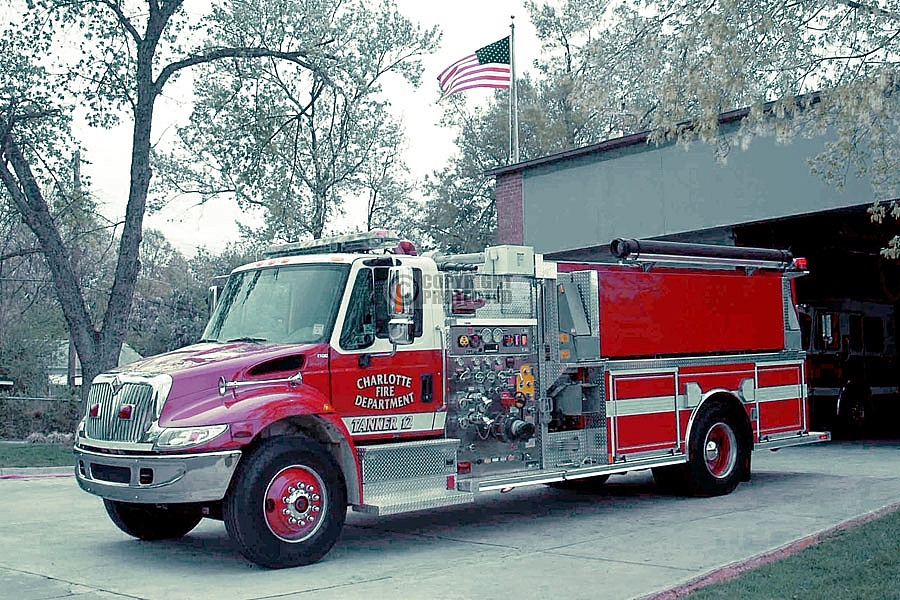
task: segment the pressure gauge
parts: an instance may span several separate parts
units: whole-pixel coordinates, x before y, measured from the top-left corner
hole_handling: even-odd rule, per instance
[[[492,338],[492,332],[491,328],[485,327],[480,332],[480,334],[483,340],[487,343],[491,342]]]
[[[498,344],[502,342],[504,334],[503,330],[500,328],[494,328],[492,334],[492,338],[493,342]]]

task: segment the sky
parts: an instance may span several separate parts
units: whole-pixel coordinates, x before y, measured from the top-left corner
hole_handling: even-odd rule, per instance
[[[442,111],[436,103],[439,98],[436,76],[447,66],[466,55],[509,34],[511,15],[515,17],[515,57],[517,73],[527,71],[537,55],[540,46],[521,0],[455,0],[451,2],[435,2],[427,0],[395,0],[401,13],[424,28],[437,25],[443,34],[440,45],[434,54],[424,57],[422,83],[417,91],[404,83],[387,82],[385,87],[396,113],[405,127],[408,143],[406,162],[414,178],[419,182],[427,174],[441,167],[453,153],[455,132],[438,126]],[[247,224],[260,223],[259,218],[242,212],[232,200],[213,200],[198,206],[196,198],[181,198],[173,201],[160,213],[147,215],[145,227],[161,230],[173,245],[190,258],[201,246],[218,253],[230,241],[239,239],[237,221]],[[90,177],[94,193],[108,217],[121,219],[127,198],[130,150],[131,122],[126,122],[116,129],[98,131],[85,128],[82,136],[86,146],[84,174]],[[157,104],[154,127],[154,141],[164,142],[178,122],[186,120],[190,112],[189,90],[174,88]],[[361,229],[365,224],[364,204],[345,206],[347,215],[337,223],[341,229]],[[472,102],[486,101],[491,91],[477,89],[464,92]]]

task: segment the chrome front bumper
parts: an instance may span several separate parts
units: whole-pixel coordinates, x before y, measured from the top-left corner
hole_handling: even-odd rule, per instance
[[[75,446],[75,478],[83,490],[107,499],[127,502],[159,504],[216,501],[224,497],[241,455],[239,450],[209,453],[177,455],[111,455],[89,451]]]

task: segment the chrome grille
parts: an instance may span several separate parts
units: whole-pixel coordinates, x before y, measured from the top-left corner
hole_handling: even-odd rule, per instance
[[[155,417],[154,387],[146,383],[122,383],[117,394],[109,382],[95,382],[91,387],[88,398],[85,426],[86,437],[96,440],[130,442],[139,442]],[[120,412],[124,405],[132,405],[130,418],[120,418]],[[89,416],[94,405],[99,405],[98,415],[94,417]]]

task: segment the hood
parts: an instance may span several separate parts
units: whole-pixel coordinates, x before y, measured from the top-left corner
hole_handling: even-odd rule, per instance
[[[167,374],[173,379],[162,417],[176,413],[201,411],[222,404],[223,400],[218,391],[219,378],[223,377],[227,380],[273,379],[288,377],[302,369],[305,375],[327,370],[328,344],[298,344],[286,345],[238,342],[225,344],[215,343],[201,343],[163,354],[147,358],[124,366],[113,372],[149,375]]]
[[[176,380],[207,375],[213,376],[216,381],[219,376],[232,377],[262,363],[285,357],[308,354],[310,349],[318,347],[318,344],[291,345],[261,344],[243,342],[225,343],[201,343],[140,360],[121,367],[113,372],[126,372],[146,375],[167,374]]]

